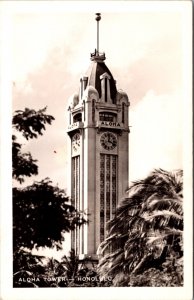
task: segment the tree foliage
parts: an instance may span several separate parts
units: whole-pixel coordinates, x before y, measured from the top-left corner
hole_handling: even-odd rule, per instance
[[[72,230],[77,226],[81,226],[84,222],[84,215],[76,210],[69,202],[64,190],[58,188],[53,186],[49,178],[47,178],[39,182],[35,182],[30,186],[23,188],[13,188],[13,241],[14,251],[23,248],[31,249],[34,247],[52,247],[56,246],[60,250],[63,239],[63,233]],[[51,124],[54,119],[53,116],[46,114],[46,107],[37,111],[31,109],[25,108],[25,110],[15,111],[12,122],[15,129],[20,132],[27,140],[35,138],[42,134],[42,131],[46,129],[45,124]],[[22,183],[26,176],[38,175],[38,170],[37,161],[33,159],[30,153],[21,153],[22,144],[18,143],[15,134],[13,137],[13,178]]]
[[[12,138],[12,173],[13,179],[14,179],[21,183],[24,182],[24,178],[27,177],[29,177],[33,175],[37,175],[38,173],[38,167],[36,163],[38,161],[33,159],[31,154],[29,152],[27,153],[22,153],[21,150],[22,145],[20,143],[16,142],[16,136],[13,135]]]
[[[44,133],[42,131],[46,129],[45,124],[51,124],[54,119],[54,117],[45,113],[46,111],[46,107],[37,111],[31,109],[25,108],[25,111],[20,110],[16,111],[13,116],[12,121],[13,128],[22,133],[23,136],[28,139],[36,138]],[[37,160],[33,160],[31,153],[23,153],[21,144],[17,142],[17,138],[14,134],[12,137],[12,173],[13,179],[17,180],[20,183],[24,182],[25,177],[29,177],[33,175],[38,175],[38,169]]]
[[[152,274],[151,269],[157,271],[157,276],[162,273],[163,277],[160,277],[166,280],[162,284],[168,286],[175,283],[170,283],[168,274],[170,274],[169,269],[178,275],[180,268],[176,263],[183,255],[182,235],[183,231],[183,220],[182,197],[183,182],[182,171],[168,172],[160,169],[151,173],[147,178],[133,183],[129,189],[128,193],[128,197],[122,200],[117,208],[116,215],[108,224],[108,233],[104,242],[100,245],[99,250],[100,259],[98,269],[100,276],[112,276],[114,286],[135,286],[134,279],[140,276],[142,285],[150,286],[150,282],[148,278],[154,282],[153,276],[147,277],[147,273]],[[176,285],[182,285],[182,277],[177,280]],[[143,280],[145,275],[147,281]],[[137,287],[140,283],[136,281]]]
[[[24,188],[13,188],[13,280],[13,287],[48,287],[52,286],[57,287],[69,285],[68,280],[57,282],[59,276],[66,276],[68,279],[69,271],[65,266],[54,259],[37,255],[32,255],[31,250],[35,247],[55,247],[61,250],[64,237],[64,233],[75,229],[76,226],[80,226],[86,222],[84,218],[84,213],[77,211],[70,203],[69,199],[64,191],[57,186],[53,186],[49,177]],[[35,138],[42,134],[46,124],[51,124],[55,117],[46,114],[46,108],[37,111],[27,108],[23,111],[16,111],[13,117],[12,123],[15,130],[20,132],[27,140]],[[22,153],[22,146],[17,140],[16,135],[12,135],[12,142],[13,178],[21,183],[24,182],[26,176],[38,175],[38,168],[37,161],[33,159],[30,152],[26,153]],[[67,265],[67,260],[65,260],[65,265]]]
[[[49,179],[46,179],[39,182],[34,182],[32,185],[25,188],[13,188],[13,233],[14,239],[13,243],[14,249],[25,247],[31,249],[34,247],[52,247],[56,246],[59,250],[61,248],[61,244],[63,240],[63,233],[68,232],[71,230],[75,229],[75,226],[81,226],[84,222],[84,216],[81,212],[77,212],[73,206],[68,203],[69,199],[66,195],[64,190],[54,187]]]
[[[17,131],[21,132],[24,137],[28,140],[28,139],[37,138],[38,136],[43,134],[42,131],[46,129],[45,125],[48,124],[52,125],[51,124],[54,119],[54,117],[50,115],[46,114],[45,114],[47,107],[44,108],[37,111],[33,109],[25,108],[25,110],[18,110],[14,113],[12,121],[13,126]]]

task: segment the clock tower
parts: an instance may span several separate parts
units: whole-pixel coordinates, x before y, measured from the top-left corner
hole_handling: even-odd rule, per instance
[[[99,52],[99,40],[98,36],[99,28],[100,14],[96,14],[97,26],[97,49],[90,55],[91,63],[87,72],[80,78],[79,91],[70,98],[68,109],[69,119],[69,123],[67,132],[71,140],[71,194],[72,204],[79,210],[87,212],[88,223],[75,230],[71,236],[71,246],[81,258],[89,256],[95,258],[98,246],[106,238],[106,223],[114,216],[116,207],[118,202],[123,196],[128,186],[128,136],[129,132],[128,119],[129,101],[126,93],[117,89],[115,80],[105,63],[105,54]]]

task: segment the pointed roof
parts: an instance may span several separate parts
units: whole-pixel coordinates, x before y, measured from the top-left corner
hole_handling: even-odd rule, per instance
[[[106,73],[110,76],[110,81],[109,79],[110,85],[110,92],[111,98],[114,104],[116,101],[116,93],[117,95],[116,83],[114,79],[112,74],[109,69],[104,62],[105,58],[105,54],[103,53],[97,53],[96,50],[94,54],[93,52],[91,55],[91,63],[85,75],[89,78],[88,79],[87,85],[92,86],[97,90],[99,94],[99,98],[101,98],[102,93],[101,92],[101,76]]]

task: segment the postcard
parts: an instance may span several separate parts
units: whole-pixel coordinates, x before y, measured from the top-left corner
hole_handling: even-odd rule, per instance
[[[0,5],[2,19],[1,38],[1,132],[2,142],[1,161],[2,169],[1,178],[2,244],[1,259],[2,293],[2,300],[29,299],[109,299],[192,299],[192,141],[192,78],[191,61],[192,45],[191,41],[192,7],[190,1],[23,1],[5,2]]]

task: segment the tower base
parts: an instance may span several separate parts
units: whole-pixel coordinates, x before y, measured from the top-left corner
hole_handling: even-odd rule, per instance
[[[82,254],[78,256],[79,260],[80,269],[84,267],[87,267],[89,269],[95,269],[98,263],[98,258],[97,254],[93,254],[89,255],[85,254]]]

